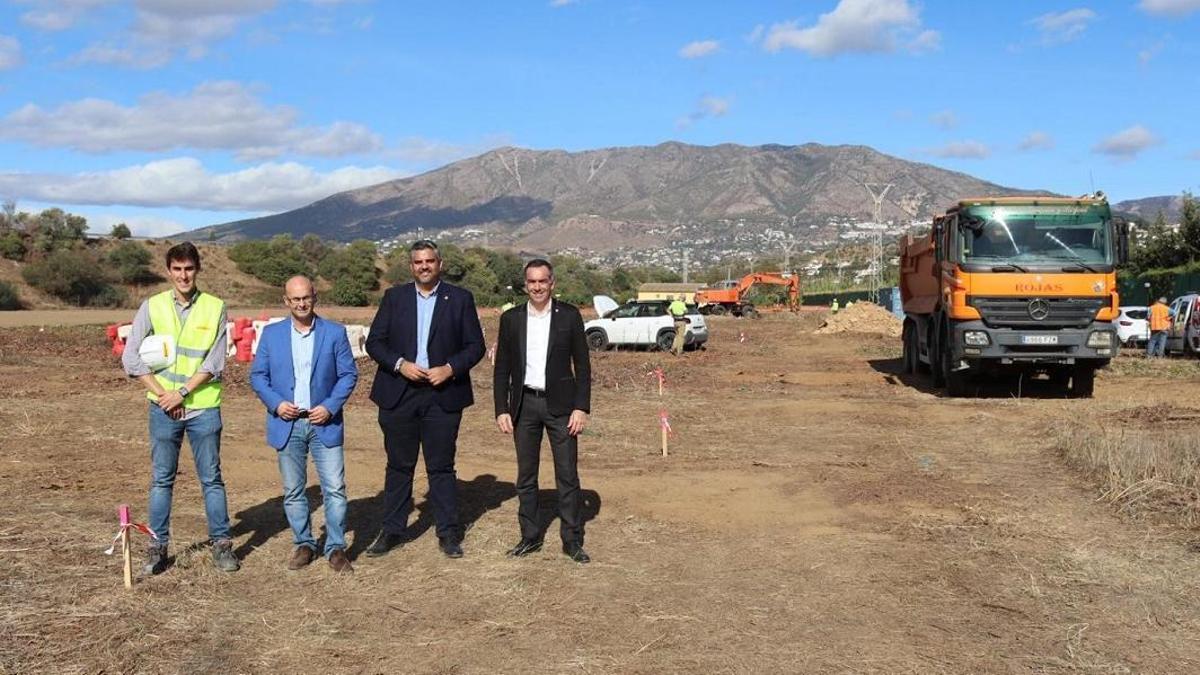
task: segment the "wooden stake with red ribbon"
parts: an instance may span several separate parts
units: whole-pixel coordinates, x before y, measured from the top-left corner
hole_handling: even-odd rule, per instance
[[[118,506],[118,512],[120,527],[109,548],[105,551],[105,555],[112,555],[118,542],[120,542],[123,560],[124,585],[127,589],[132,587],[133,582],[132,571],[132,557],[130,531],[135,530],[157,540],[157,535],[145,524],[132,522],[130,514],[130,506],[122,504]]]
[[[666,380],[665,373],[661,366],[657,366],[654,370],[647,373],[647,377],[651,377],[657,379],[658,391],[660,398],[663,394]]]

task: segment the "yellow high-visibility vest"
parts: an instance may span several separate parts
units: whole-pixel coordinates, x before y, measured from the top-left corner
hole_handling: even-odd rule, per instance
[[[172,391],[184,386],[199,369],[210,349],[214,348],[224,307],[223,301],[209,294],[198,292],[185,323],[181,326],[175,306],[174,291],[169,290],[151,297],[148,302],[148,312],[154,334],[174,336],[177,357],[171,366],[156,373],[155,377],[164,389]],[[220,381],[209,381],[189,393],[182,404],[189,409],[220,407],[222,389]],[[157,401],[157,396],[148,391],[148,399]]]

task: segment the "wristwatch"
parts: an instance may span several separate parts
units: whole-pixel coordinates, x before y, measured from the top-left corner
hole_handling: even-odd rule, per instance
[[[396,367],[396,372],[400,372],[406,360],[402,357],[400,357],[397,362]]]
[[[182,398],[186,398],[190,394],[190,390],[185,386],[180,386],[177,390],[181,397]]]

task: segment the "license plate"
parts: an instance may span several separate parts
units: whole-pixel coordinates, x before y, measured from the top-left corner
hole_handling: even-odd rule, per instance
[[[1028,345],[1058,345],[1058,335],[1021,335],[1021,344]]]

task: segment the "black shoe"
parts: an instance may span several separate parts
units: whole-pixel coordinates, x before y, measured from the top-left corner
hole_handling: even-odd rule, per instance
[[[563,543],[563,552],[576,563],[585,564],[590,562],[590,558],[583,548],[581,543],[575,542]]]
[[[169,565],[169,560],[167,547],[152,544],[147,548],[146,559],[141,571],[142,576],[150,576],[159,574],[165,571]]]
[[[543,547],[543,541],[536,539],[523,539],[519,543],[507,552],[507,555],[511,557],[523,557],[538,551]]]
[[[464,554],[461,543],[457,538],[446,537],[444,538],[439,538],[439,547],[445,556],[453,559],[462,558]]]
[[[373,542],[365,551],[365,555],[369,557],[378,557],[386,554],[395,548],[401,547],[405,541],[403,535],[392,534],[385,531],[381,531]]]

